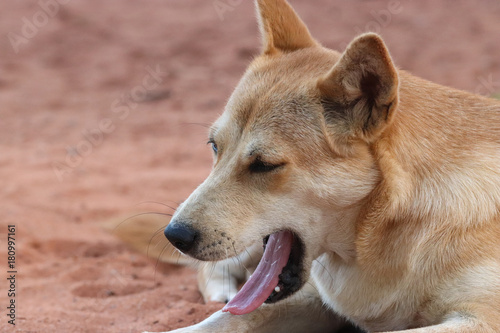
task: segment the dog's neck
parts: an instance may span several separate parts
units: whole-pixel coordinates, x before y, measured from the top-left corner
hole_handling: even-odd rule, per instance
[[[431,219],[437,223],[459,223],[472,224],[490,220],[498,211],[496,199],[500,197],[500,173],[497,166],[500,161],[500,128],[494,126],[500,116],[500,103],[457,90],[441,86],[412,76],[401,71],[400,106],[392,127],[380,144],[377,153],[381,161],[381,168],[384,181],[391,182],[391,188],[398,190],[389,197],[393,209],[400,207],[406,207],[404,214],[408,217],[411,211],[419,213],[418,219]],[[486,199],[491,201],[490,209],[483,209],[479,212],[474,209],[477,195],[489,194]],[[429,203],[438,203],[434,207]]]
[[[372,152],[379,164],[381,181],[371,194],[360,212],[357,224],[356,249],[359,261],[365,264],[384,262],[386,272],[398,273],[404,271],[409,259],[403,256],[396,258],[386,244],[399,244],[401,253],[411,253],[403,249],[410,239],[424,239],[441,232],[463,233],[467,228],[483,228],[499,218],[500,196],[500,128],[495,127],[500,116],[500,103],[492,100],[457,90],[440,86],[401,72],[400,103],[392,125],[372,147]],[[483,202],[479,210],[477,203],[478,197]],[[422,230],[419,235],[413,230]]]

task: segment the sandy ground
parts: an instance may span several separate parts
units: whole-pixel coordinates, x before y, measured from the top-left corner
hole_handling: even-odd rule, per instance
[[[251,1],[150,0],[146,1],[51,0],[27,1],[3,1],[0,5],[0,180],[1,215],[0,220],[0,332],[130,332],[169,330],[197,322],[223,305],[203,303],[195,282],[193,269],[158,263],[130,249],[101,227],[103,222],[149,211],[168,213],[182,200],[207,176],[211,163],[211,153],[206,144],[206,126],[216,118],[245,67],[259,48],[258,34]],[[338,0],[292,0],[293,4],[319,40],[331,48],[342,49],[358,32],[370,30],[382,33],[397,64],[402,68],[439,83],[487,95],[500,91],[500,2],[496,0],[469,1],[403,0],[342,1]],[[7,225],[15,225],[16,272],[16,326],[8,325],[8,298]],[[153,239],[152,246],[161,246],[162,237]]]

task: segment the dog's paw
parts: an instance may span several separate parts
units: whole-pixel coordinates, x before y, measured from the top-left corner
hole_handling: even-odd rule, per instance
[[[198,273],[198,285],[205,302],[214,302],[227,303],[235,296],[238,291],[238,277],[242,277],[240,272],[238,276],[236,273],[241,269],[236,266],[231,268],[229,276],[225,271],[225,267],[227,267],[226,261],[222,261],[212,266],[204,265]]]
[[[193,326],[189,326],[191,327],[180,328],[172,331],[164,332],[142,332],[145,333],[204,333],[202,332],[208,333],[208,331],[204,331],[203,329],[200,330]]]
[[[164,332],[142,332],[145,333],[208,333],[208,331],[201,330],[197,330],[190,327],[186,327],[188,328],[183,328],[172,331]]]
[[[177,329],[172,331],[162,333],[225,333],[244,332],[248,332],[248,323],[246,322],[247,318],[241,318],[245,316],[235,316],[229,313],[225,313],[219,310],[201,322],[191,326]]]
[[[236,294],[238,290],[237,291],[236,285],[232,285],[230,286],[225,286],[226,290],[221,290],[225,287],[221,286],[218,286],[212,289],[213,288],[207,288],[205,291],[205,296],[204,294],[205,299],[207,302],[211,302],[228,303]]]

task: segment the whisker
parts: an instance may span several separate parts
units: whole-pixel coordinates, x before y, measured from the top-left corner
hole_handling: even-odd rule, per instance
[[[231,283],[230,268],[229,264],[226,264],[227,272],[227,289],[228,287],[227,294],[225,295],[229,295],[230,293]],[[225,274],[224,277],[226,276]]]
[[[162,215],[165,216],[172,217],[172,215],[170,214],[158,212],[142,212],[144,213],[139,213],[129,217],[122,221],[116,226],[114,227],[112,232],[115,232],[117,228],[119,228],[123,223],[127,222],[127,221],[139,216],[150,214]]]
[[[210,128],[211,126],[210,124],[206,123],[198,123],[190,122],[188,123],[184,122],[180,124],[183,125],[195,125],[200,126],[206,128]]]
[[[149,251],[151,244],[151,243],[156,236],[158,236],[159,233],[165,229],[166,225],[156,230],[151,237],[148,243],[147,251],[147,255],[149,258]],[[159,241],[153,248],[153,249],[156,248],[157,245],[161,243]]]
[[[172,209],[174,211],[176,211],[178,209],[171,206],[161,202],[153,201],[144,201],[139,203],[136,205],[151,204],[156,204]],[[174,203],[178,205],[179,205],[179,203],[174,201],[168,201]]]
[[[238,262],[238,263],[246,272],[250,274],[251,273],[250,271],[244,264],[239,257],[235,248],[234,244],[232,244],[233,249],[235,253],[235,257]],[[251,259],[251,256],[246,247],[245,250],[250,257]]]
[[[226,260],[226,262],[223,268],[223,294],[225,290],[226,280],[226,267],[228,272],[229,270],[229,266]],[[228,258],[227,247],[225,250],[226,254],[226,258]],[[229,280],[228,282],[228,291],[229,289]]]
[[[329,270],[327,269],[326,268],[319,260],[315,259],[314,261],[318,263],[328,274],[330,277],[331,281],[334,281],[334,279]]]
[[[209,283],[212,277],[215,270],[215,265],[216,267],[217,262],[208,262],[210,263],[205,263],[206,265],[210,264],[211,266],[210,273],[205,285],[205,290],[207,290],[208,286]]]
[[[157,270],[160,260],[160,259],[162,256],[164,252],[168,247],[166,244],[161,251],[156,261],[154,273],[154,281],[156,284],[156,274]]]
[[[318,290],[316,285],[309,280],[306,282],[306,283],[316,290],[316,291],[319,295],[319,290]],[[302,290],[300,291],[303,293],[304,293]]]
[[[245,247],[245,251],[248,255],[250,259],[250,260],[252,263],[255,262],[250,252],[249,252],[247,247]],[[234,248],[234,243],[233,246]]]
[[[175,249],[173,249],[173,253],[175,253],[177,255],[176,264],[179,265],[179,260],[181,259],[182,255],[180,252]],[[194,262],[195,262],[194,258],[193,261]]]

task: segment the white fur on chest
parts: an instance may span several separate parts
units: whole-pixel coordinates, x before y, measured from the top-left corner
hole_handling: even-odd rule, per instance
[[[312,277],[324,303],[335,312],[348,318],[365,329],[376,330],[388,330],[405,329],[410,326],[410,321],[414,313],[406,288],[402,284],[396,287],[387,285],[380,281],[376,282],[370,279],[355,266],[345,265],[326,253],[313,262],[312,271]]]

